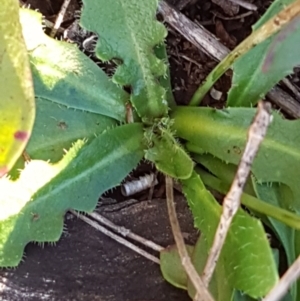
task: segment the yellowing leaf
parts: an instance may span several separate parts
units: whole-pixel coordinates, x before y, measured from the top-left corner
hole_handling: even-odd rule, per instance
[[[8,172],[21,154],[25,146],[29,139],[33,124],[35,111],[34,96],[32,80],[28,61],[26,48],[23,40],[21,27],[19,21],[19,5],[18,1],[5,1],[1,3],[0,18],[0,110],[1,114],[0,121],[0,177]]]

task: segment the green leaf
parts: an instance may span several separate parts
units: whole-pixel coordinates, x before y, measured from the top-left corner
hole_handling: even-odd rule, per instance
[[[166,92],[166,98],[168,102],[168,107],[169,105],[170,109],[175,108],[176,104],[172,91],[171,80],[170,67],[168,63],[168,57],[166,49],[166,45],[163,43],[161,43],[154,48],[155,53],[158,58],[164,61],[167,65],[167,69],[166,74],[160,77],[159,80],[160,84],[165,88]]]
[[[289,209],[289,205],[288,201],[293,197],[288,189],[289,188],[284,185],[276,183],[263,183],[259,184],[253,178],[253,185],[255,189],[257,197],[281,208]],[[270,217],[268,219],[273,229],[281,243],[285,251],[287,258],[288,264],[289,266],[295,261],[299,254],[295,254],[295,230],[276,220]],[[294,300],[296,300],[297,292],[297,288],[294,284],[291,289],[291,293]]]
[[[60,238],[63,228],[63,216],[67,210],[72,209],[80,211],[91,212],[95,208],[99,196],[109,189],[119,184],[143,157],[143,129],[141,124],[129,124],[110,130],[94,139],[90,144],[86,144],[82,141],[78,141],[75,145],[59,163],[52,165],[44,161],[31,161],[22,172],[19,179],[15,182],[5,178],[0,179],[0,267],[16,266],[21,260],[24,248],[29,241],[45,242],[49,241],[54,242]]]
[[[178,254],[177,246],[173,245],[163,250],[160,253],[160,268],[164,279],[170,283],[174,286],[183,289],[187,289],[188,278],[184,268],[183,268],[179,254]],[[195,246],[186,245],[187,250],[190,256],[192,255]]]
[[[256,301],[256,300],[238,291],[236,291],[234,295],[233,301]]]
[[[228,301],[232,300],[233,291],[234,291],[227,278],[226,270],[224,264],[221,263],[217,265],[212,278],[209,285],[209,290],[213,296],[215,301]],[[198,240],[194,248],[194,251],[192,255],[192,261],[198,273],[201,275],[205,265],[208,253],[211,247],[209,238],[207,240],[207,233],[201,232],[200,238]],[[192,300],[195,296],[195,290],[190,280],[188,280],[188,293]]]
[[[19,5],[17,1],[5,1],[1,3],[0,16],[0,110],[1,114],[0,123],[0,177],[7,173],[12,167],[24,149],[30,137],[31,131],[33,126],[35,111],[34,94],[32,81],[26,49],[22,35],[22,31],[19,21]]]
[[[296,1],[294,0],[276,0],[272,2],[272,3],[264,14],[265,15],[261,16],[259,20],[252,26],[253,30],[253,31],[258,29],[261,27],[268,21],[286,7],[292,3]]]
[[[234,288],[242,291],[254,298],[264,296],[271,289],[278,279],[275,262],[262,225],[259,220],[251,217],[240,209],[234,219],[228,234],[217,265],[220,269],[221,278],[218,273],[215,274],[217,287],[212,288],[212,294],[217,295],[219,300],[223,300],[221,288],[225,287],[229,292]],[[208,256],[208,252],[212,244],[215,233],[221,214],[221,207],[210,193],[206,189],[199,176],[194,171],[190,179],[181,181],[183,190],[193,214],[196,226],[200,229],[202,238],[205,244],[204,248],[200,243],[199,249],[195,248],[193,260],[197,268],[203,268],[203,264]],[[203,270],[198,270],[201,274]],[[200,265],[196,262],[199,261]]]
[[[299,17],[292,20],[275,35],[255,47],[240,58],[233,64],[233,83],[228,95],[227,106],[250,106],[254,105],[280,80],[293,72],[293,67],[300,63],[300,58],[296,50],[300,42],[300,19]],[[293,0],[276,0],[271,6],[265,14],[254,27],[254,30],[258,30],[267,21],[287,5],[293,2]]]
[[[209,108],[200,108],[178,107],[172,116],[174,119],[174,127],[178,136],[188,141],[186,145],[187,149],[192,152],[199,153],[207,152],[227,163],[238,164],[245,146],[246,145],[247,131],[255,114],[255,109],[247,108],[233,108],[222,110],[217,110]],[[258,182],[274,182],[283,183],[290,187],[293,193],[293,198],[289,209],[300,214],[300,186],[298,182],[300,175],[300,168],[290,168],[300,165],[300,142],[299,138],[300,124],[300,120],[292,121],[283,119],[275,112],[273,112],[273,120],[263,141],[252,166],[251,170]]]
[[[227,163],[207,153],[205,154],[193,154],[193,158],[194,160],[202,165],[213,174],[229,187],[231,185],[237,170],[237,165]],[[243,191],[249,194],[254,195],[255,195],[251,180],[248,180],[245,185]]]
[[[166,65],[154,55],[154,46],[161,43],[166,36],[167,32],[164,26],[156,20],[156,13],[158,0],[149,0],[145,1],[137,0],[132,0],[128,1],[118,0],[110,1],[108,5],[107,0],[83,0],[84,4],[81,19],[82,26],[88,30],[96,33],[100,36],[96,49],[96,54],[101,60],[105,61],[113,59],[121,60],[112,80],[121,85],[127,86],[130,85],[132,90],[131,101],[140,116],[149,119],[166,115],[168,110],[165,89],[158,83],[157,79],[166,73]]]
[[[26,147],[26,154],[32,159],[39,159],[49,161],[52,163],[59,161],[65,152],[64,150],[68,149],[79,139],[88,139],[90,142],[95,136],[100,134],[107,129],[117,125],[117,121],[108,117],[101,115],[84,111],[76,110],[76,107],[71,106],[67,107],[63,105],[40,98],[36,98],[36,117],[35,122],[30,140]],[[19,170],[24,168],[25,158],[21,156],[12,169],[9,174],[14,179],[18,178],[19,174]]]
[[[253,184],[257,197],[269,203],[274,205],[285,209],[289,209],[288,200],[292,198],[291,192],[288,191],[288,187],[284,185],[276,183],[263,183],[259,184],[253,177]],[[279,222],[271,217],[268,218],[279,239],[282,243],[284,248],[287,255],[288,263],[290,266],[296,258],[294,247],[294,234],[295,230],[289,227],[284,224]]]
[[[176,140],[170,132],[161,128],[163,132],[161,136],[155,135],[155,134],[149,139],[153,145],[145,152],[145,158],[150,161],[154,163],[157,169],[163,173],[177,179],[185,179],[189,178],[193,170],[194,164],[192,160],[182,147]]]
[[[79,139],[92,139],[97,135],[101,134],[105,130],[113,127],[118,124],[115,120],[105,116],[85,111],[76,110],[76,105],[67,107],[57,103],[38,98],[36,101],[37,108],[36,119],[31,139],[28,144],[26,150],[29,155],[32,159],[36,159],[49,160],[53,163],[61,159],[64,153],[64,149],[69,149],[73,143]]]
[[[129,99],[129,95],[110,80],[106,74],[90,59],[84,54],[74,45],[64,42],[55,40],[45,35],[42,30],[41,23],[42,15],[34,11],[22,9],[20,16],[23,28],[23,32],[29,54],[34,81],[35,96],[78,109],[111,117],[120,121],[125,121],[126,111],[125,104]]]
[[[263,200],[257,199],[252,185],[251,181],[248,180],[245,191],[248,193],[243,193],[241,197],[241,203],[251,210],[258,218],[263,219],[264,223],[266,220],[266,216],[272,217],[281,222],[295,229],[300,230],[300,216],[280,207],[273,205],[271,201],[267,200]],[[212,164],[208,164],[207,165],[208,161],[205,162],[205,157],[208,157],[208,155],[197,155],[192,157],[198,162],[204,165],[210,172],[214,173],[217,177],[214,176],[207,172],[202,168],[196,167],[196,171],[200,176],[205,185],[223,194],[227,194],[233,180],[237,168],[236,166],[233,174],[231,174],[232,166],[226,164],[222,162],[218,159],[220,163],[218,169],[212,169]],[[283,184],[281,184],[281,187],[289,188]],[[285,200],[291,199],[290,197]]]

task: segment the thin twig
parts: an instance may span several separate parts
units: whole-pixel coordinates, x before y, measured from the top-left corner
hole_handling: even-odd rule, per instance
[[[230,17],[226,17],[216,11],[212,11],[213,14],[217,17],[223,20],[236,20],[244,18],[253,14],[253,11],[249,11],[245,13],[242,13],[242,14]],[[198,22],[198,24],[203,24],[200,22]],[[197,19],[195,22],[197,23]]]
[[[198,62],[183,54],[179,54],[179,56],[188,61],[196,65],[200,68],[202,68],[202,65],[198,63]]]
[[[292,117],[295,118],[300,118],[300,104],[289,94],[277,86],[275,86],[268,92],[267,97],[270,101],[278,106],[284,111]]]
[[[257,6],[251,3],[241,0],[227,0],[229,1],[236,4],[249,10],[255,11],[257,10]]]
[[[184,15],[164,1],[159,1],[158,6],[158,10],[162,15],[165,21],[170,25],[178,32],[194,45],[199,48],[205,53],[217,60],[221,60],[230,52],[224,45],[217,41],[216,37],[200,25],[198,26]]]
[[[260,101],[258,104],[258,110],[248,132],[248,140],[246,146],[230,189],[224,199],[223,206],[223,211],[220,220],[208,258],[202,275],[203,283],[208,287],[221,251],[233,218],[240,207],[240,199],[243,192],[243,189],[249,175],[252,163],[261,143],[266,135],[267,129],[272,120],[271,109],[270,103]]]
[[[55,37],[56,34],[58,29],[61,25],[62,22],[67,9],[69,5],[71,0],[64,0],[63,4],[62,5],[59,13],[58,14],[53,27],[50,34],[51,37]]]
[[[300,100],[300,93],[296,86],[293,85],[289,79],[285,78],[283,79],[282,80],[282,81],[289,90],[294,94],[298,101]]]
[[[289,268],[279,281],[271,290],[266,297],[261,300],[263,301],[279,301],[287,292],[289,288],[300,276],[300,255],[297,259]]]
[[[196,300],[208,300],[212,301],[213,298],[205,286],[196,270],[195,269],[192,263],[188,253],[181,233],[180,226],[178,221],[174,202],[173,191],[173,181],[171,177],[166,176],[166,193],[168,212],[171,226],[173,234],[178,250],[181,260],[182,265],[195,288],[197,293],[196,294]]]
[[[138,235],[134,233],[130,230],[124,227],[119,226],[113,223],[109,220],[101,215],[95,212],[89,214],[88,215],[104,225],[114,230],[118,233],[125,237],[127,237],[140,243],[147,247],[148,247],[155,251],[160,252],[164,249],[163,247],[157,244]]]
[[[104,227],[98,224],[94,221],[83,215],[76,212],[72,210],[70,210],[70,212],[91,226],[97,230],[111,238],[130,249],[150,260],[158,264],[160,264],[160,263],[159,259],[136,246],[130,242],[129,242],[123,238],[108,230]]]
[[[194,4],[195,0],[194,1],[190,0],[179,0],[177,4],[176,3],[177,8],[181,11],[182,10],[187,6],[191,4]]]

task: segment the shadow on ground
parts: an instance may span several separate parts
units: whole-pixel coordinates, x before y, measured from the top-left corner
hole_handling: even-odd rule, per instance
[[[117,301],[146,301],[150,300],[159,301],[176,300],[185,301],[190,300],[185,291],[177,289],[165,282],[161,275],[159,266],[144,258],[100,233],[83,222],[75,218],[67,221],[67,231],[56,246],[46,245],[43,249],[35,244],[27,245],[25,261],[17,269],[0,271],[0,299],[4,301],[26,301],[49,300],[58,301],[62,300]],[[165,200],[158,199],[154,200],[141,202],[114,212],[101,213],[117,224],[128,228],[146,238],[150,239],[163,246],[174,244],[170,229]],[[181,196],[176,199],[182,231],[188,242],[192,242],[195,238],[191,217],[185,201]]]

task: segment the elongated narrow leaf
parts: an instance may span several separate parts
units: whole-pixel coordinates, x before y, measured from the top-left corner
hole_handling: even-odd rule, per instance
[[[158,83],[157,78],[164,75],[166,71],[166,67],[164,63],[155,56],[153,50],[154,46],[162,42],[165,37],[167,32],[163,25],[156,20],[156,13],[158,0],[132,0],[124,2],[123,0],[116,0],[108,2],[104,0],[92,1],[94,0],[83,0],[84,4],[81,19],[82,26],[88,30],[96,33],[100,36],[96,49],[97,56],[104,61],[114,59],[118,59],[121,61],[113,77],[113,81],[121,85],[130,85],[132,89],[131,101],[141,117],[149,118],[160,117],[167,114],[166,90]]]
[[[42,30],[41,23],[42,15],[34,11],[23,9],[20,15],[25,39],[29,53],[31,67],[33,74],[35,92],[36,96],[82,110],[111,117],[120,121],[124,121],[126,114],[125,104],[129,99],[128,94],[112,82],[104,72],[89,58],[73,45],[60,41],[55,40],[45,35]]]
[[[265,295],[272,287],[278,279],[275,262],[262,225],[257,219],[251,217],[240,209],[234,219],[228,234],[217,265],[217,270],[215,276],[215,283],[212,284],[211,291],[219,300],[231,300],[222,298],[223,289],[229,292],[233,289],[237,289],[242,291],[253,297],[260,297]],[[221,207],[210,193],[206,189],[199,176],[194,172],[189,180],[181,180],[184,194],[186,195],[188,202],[194,216],[196,226],[201,230],[200,243],[197,244],[193,255],[193,261],[197,269],[201,273],[210,248],[212,244],[215,233],[221,214]],[[201,239],[205,240],[202,244]]]
[[[285,185],[280,185],[277,183],[262,183],[260,184],[253,180],[253,184],[256,192],[256,196],[266,201],[271,202],[275,205],[279,206],[286,209],[289,209],[289,200],[293,198],[293,197]],[[290,265],[295,261],[299,254],[295,254],[295,230],[276,220],[269,217],[269,219],[271,226],[282,244],[286,254],[288,263]],[[296,300],[297,292],[297,286],[293,285],[290,291],[292,296],[294,300]]]
[[[232,183],[237,170],[237,165],[226,163],[218,158],[207,153],[205,154],[194,154],[193,157],[194,160],[202,165],[213,174],[223,182],[225,183],[229,188]],[[248,180],[245,185],[243,191],[247,193],[252,195],[256,195],[250,178]],[[228,189],[226,192],[227,193]]]
[[[280,183],[280,190],[282,194],[282,198],[287,204],[284,206],[277,206],[273,201],[266,198],[262,199],[258,199],[252,184],[251,178],[255,178],[252,176],[248,180],[244,189],[244,192],[241,197],[241,203],[254,212],[254,214],[265,222],[267,217],[275,219],[288,226],[295,229],[300,230],[300,215],[290,211],[289,205],[293,197],[289,194],[290,190],[288,186]],[[205,185],[225,195],[228,192],[238,167],[232,164],[227,164],[217,158],[207,154],[203,155],[194,154],[193,159],[204,166],[208,170],[216,176],[214,176],[207,172],[202,168],[196,167],[196,171],[201,177]],[[279,183],[272,183],[268,186],[274,185],[275,187]]]
[[[0,266],[16,266],[21,260],[24,248],[28,242],[33,241],[43,242],[50,241],[57,241],[61,235],[63,228],[63,218],[66,211],[71,208],[81,211],[92,211],[95,207],[99,196],[107,190],[119,184],[143,157],[143,130],[141,124],[130,124],[110,130],[94,139],[89,145],[79,141],[58,164],[52,165],[44,161],[31,161],[22,172],[19,179],[14,182],[6,178],[0,179]]]
[[[33,87],[28,58],[26,49],[22,35],[22,31],[19,19],[19,5],[18,1],[5,1],[1,3],[0,16],[0,110],[1,114],[0,119],[0,177],[9,171],[21,154],[29,139],[34,121],[35,109]]]
[[[299,17],[290,21],[283,29],[273,36],[255,47],[244,55],[233,64],[233,84],[228,96],[227,103],[228,106],[253,106],[280,80],[293,72],[293,67],[300,63],[300,58],[297,50],[300,43],[300,18]],[[287,5],[295,0],[276,0],[271,6],[265,14],[254,27],[254,30],[258,30],[263,24]]]
[[[186,146],[188,150],[197,153],[203,153],[207,152],[228,163],[238,164],[245,146],[247,137],[247,131],[255,114],[255,109],[247,108],[233,108],[222,110],[218,110],[207,108],[197,108],[179,107],[173,115],[175,121],[174,126],[178,136],[188,141]],[[273,112],[273,120],[264,139],[252,166],[252,172],[258,182],[276,182],[286,184],[293,191],[293,199],[290,205],[290,209],[300,214],[300,186],[298,180],[300,177],[300,161],[300,142],[299,138],[300,124],[299,120],[294,121],[284,120],[275,112]]]

